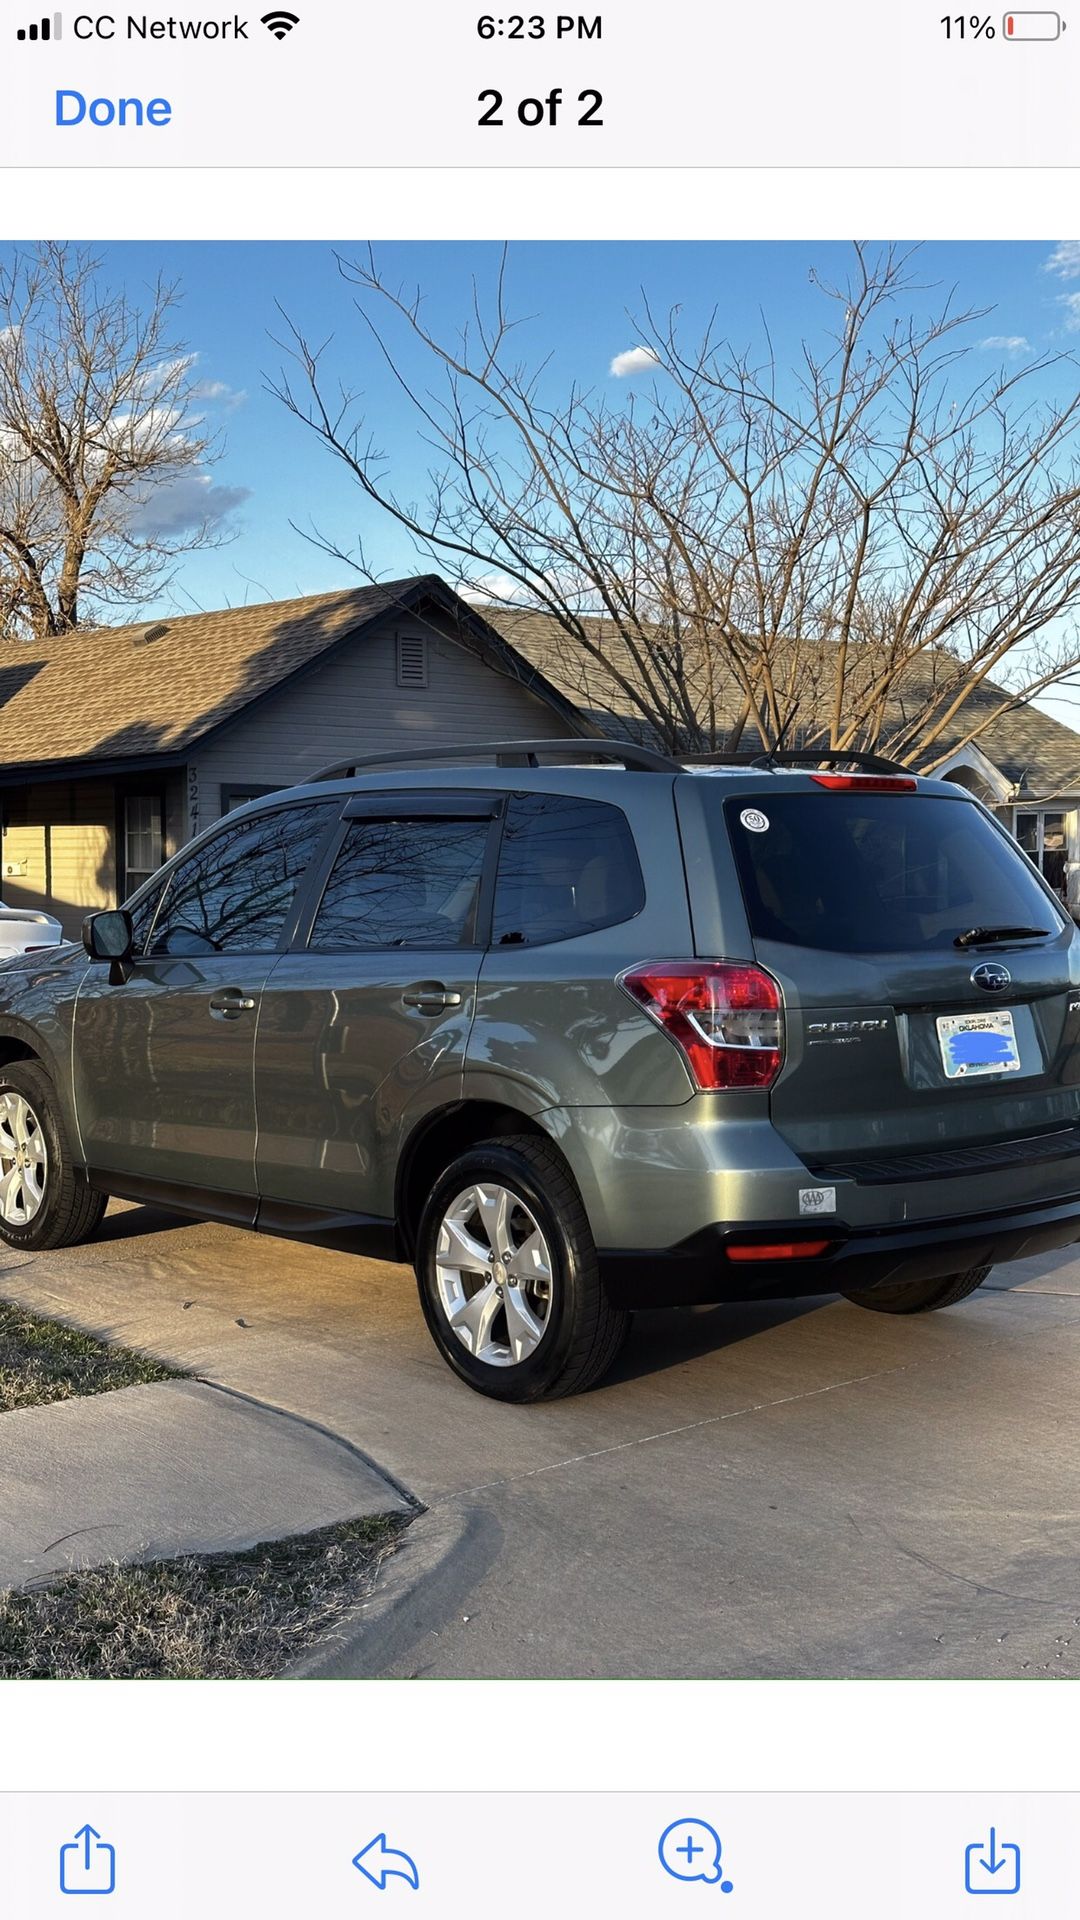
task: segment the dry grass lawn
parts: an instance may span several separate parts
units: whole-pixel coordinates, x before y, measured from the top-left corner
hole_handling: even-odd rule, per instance
[[[0,1413],[43,1405],[74,1397],[182,1377],[179,1373],[126,1348],[107,1345],[82,1332],[36,1316],[11,1303],[0,1301]]]
[[[67,1575],[32,1589],[0,1590],[0,1678],[267,1678],[279,1673],[371,1590],[380,1561],[394,1548],[404,1523],[396,1516],[351,1522],[305,1537],[262,1545],[244,1554],[194,1555],[142,1565],[113,1564]],[[0,1413],[37,1407],[74,1397],[184,1377],[139,1353],[104,1342],[0,1300]]]
[[[306,1537],[264,1545],[243,1554],[191,1556],[139,1566],[112,1565],[66,1576],[34,1590],[0,1591],[0,1679],[268,1678],[278,1674],[371,1591],[379,1564],[394,1548],[404,1527],[399,1517],[353,1521]]]

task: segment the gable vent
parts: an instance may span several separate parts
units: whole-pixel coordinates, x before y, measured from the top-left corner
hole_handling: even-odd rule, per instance
[[[427,640],[424,634],[399,634],[396,639],[397,681],[398,687],[427,687]]]

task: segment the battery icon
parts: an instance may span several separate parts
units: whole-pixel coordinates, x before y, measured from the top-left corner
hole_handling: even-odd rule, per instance
[[[1004,16],[1004,38],[1019,41],[1052,41],[1060,37],[1064,24],[1058,12],[1042,11],[1010,12]]]

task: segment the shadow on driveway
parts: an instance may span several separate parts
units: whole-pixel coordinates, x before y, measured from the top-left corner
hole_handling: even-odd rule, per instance
[[[726,1303],[702,1308],[658,1310],[636,1313],[626,1345],[612,1369],[598,1385],[611,1387],[668,1370],[683,1363],[711,1355],[819,1311],[834,1300],[835,1295],[790,1300]]]
[[[119,1211],[114,1204],[110,1209],[95,1236],[95,1243],[114,1242],[177,1230],[196,1224],[191,1216],[170,1212],[148,1205],[136,1204]]]

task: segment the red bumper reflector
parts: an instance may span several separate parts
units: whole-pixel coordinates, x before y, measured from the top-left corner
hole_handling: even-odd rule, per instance
[[[726,1250],[728,1259],[735,1262],[770,1261],[816,1257],[825,1252],[830,1243],[826,1240],[781,1243],[729,1245]]]

